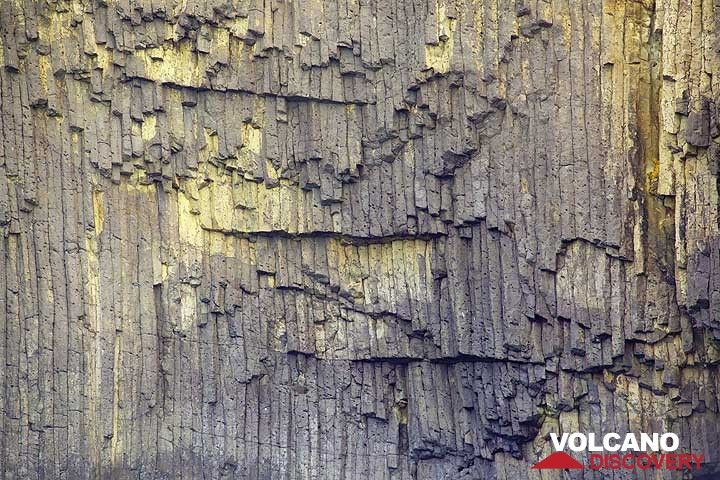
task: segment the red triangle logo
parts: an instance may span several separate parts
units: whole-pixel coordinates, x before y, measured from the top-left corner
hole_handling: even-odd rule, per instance
[[[559,451],[550,455],[533,466],[532,469],[583,469],[584,466],[565,452]]]

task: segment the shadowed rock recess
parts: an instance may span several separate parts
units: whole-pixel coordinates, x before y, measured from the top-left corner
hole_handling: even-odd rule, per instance
[[[548,432],[676,432],[683,450],[705,454],[705,471],[686,477],[715,479],[720,459],[720,133],[717,101],[720,88],[720,1],[707,0],[0,0],[0,477],[4,479],[208,479],[493,480],[610,478],[606,472],[541,473],[528,467],[553,451]],[[614,478],[678,479],[679,472],[619,471]]]

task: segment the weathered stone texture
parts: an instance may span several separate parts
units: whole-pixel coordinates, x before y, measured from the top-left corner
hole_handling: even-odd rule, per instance
[[[719,179],[720,3],[716,0],[238,0],[0,0],[0,395],[0,477],[4,479],[162,478],[317,479],[559,479],[527,468],[553,449],[546,435],[553,431],[675,431],[685,450],[705,453],[708,473],[720,463],[720,223]],[[649,472],[622,472],[614,478],[664,478]],[[564,478],[606,478],[582,470]]]

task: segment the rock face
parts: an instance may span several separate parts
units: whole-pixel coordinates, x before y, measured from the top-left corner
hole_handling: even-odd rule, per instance
[[[4,479],[473,479],[609,478],[596,472],[539,473],[528,468],[553,450],[548,432],[677,432],[682,450],[705,454],[706,466],[695,478],[713,478],[720,458],[720,238],[718,93],[720,89],[720,2],[709,0],[239,0],[3,0],[0,9],[0,370],[0,477]],[[615,478],[680,478],[677,472],[621,472]]]

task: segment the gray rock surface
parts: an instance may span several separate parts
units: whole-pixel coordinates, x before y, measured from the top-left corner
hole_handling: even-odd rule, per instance
[[[709,0],[431,0],[1,0],[0,22],[0,293],[0,479],[321,479],[424,480],[608,478],[599,472],[542,473],[528,468],[553,450],[547,434],[556,431],[677,432],[684,451],[703,452],[709,465],[699,478],[712,478],[720,460],[720,239],[718,91],[720,2]],[[679,478],[676,472],[619,472],[615,478]]]

